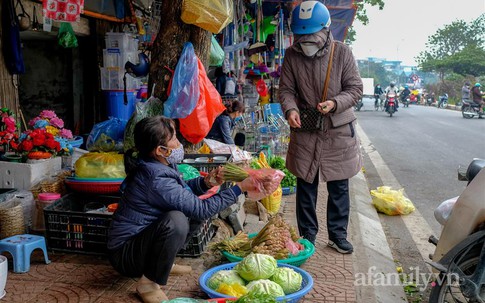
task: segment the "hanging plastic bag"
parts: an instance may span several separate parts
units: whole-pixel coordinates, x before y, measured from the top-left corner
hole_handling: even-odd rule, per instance
[[[73,48],[78,47],[78,42],[76,36],[72,27],[70,23],[64,22],[62,23],[61,23],[58,35],[58,44],[63,47],[66,48]]]
[[[396,191],[387,186],[382,186],[377,188],[377,190],[371,190],[371,194],[373,198],[373,204],[379,212],[389,215],[405,215],[409,214],[415,210],[413,203],[409,199],[404,196],[402,189]]]
[[[213,35],[211,38],[211,48],[209,60],[209,65],[212,66],[222,66],[222,65],[224,61],[225,55],[224,51],[216,40]]]
[[[123,155],[116,152],[91,152],[81,156],[75,163],[75,171],[76,177],[83,178],[122,178],[126,177],[124,165],[124,160]]]
[[[203,140],[204,138],[209,132],[215,120],[226,108],[222,103],[222,99],[216,89],[207,76],[205,69],[201,61],[198,59],[198,67],[199,87],[200,93],[197,105],[193,112],[185,118],[179,120],[180,124],[180,132],[189,142],[196,144]]]
[[[182,12],[181,17],[182,21],[188,24],[192,24],[216,34],[218,33],[232,21],[233,13],[233,0],[184,0],[182,6]]]
[[[181,56],[178,62],[172,79],[172,83],[169,96],[164,105],[164,116],[174,119],[185,118],[193,111],[197,104],[199,97],[199,92],[198,65],[197,60],[192,43],[188,42],[184,46]]]
[[[144,118],[163,114],[163,102],[159,99],[152,96],[148,100],[144,102],[140,102],[136,103],[135,108],[135,112],[127,123],[125,131],[124,136],[123,148],[125,152],[135,146],[134,141],[134,129],[136,124]]]
[[[87,139],[86,148],[90,151],[100,151],[104,152],[115,151],[123,151],[123,140],[125,128],[127,122],[118,118],[113,117],[109,117],[109,120],[104,121],[94,125]]]

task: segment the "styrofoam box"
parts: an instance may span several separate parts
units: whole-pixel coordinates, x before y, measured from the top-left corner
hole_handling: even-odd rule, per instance
[[[61,171],[62,161],[61,157],[54,157],[54,158],[43,160],[38,160],[33,163],[19,163],[0,161],[0,187],[5,188],[13,188],[29,190],[35,185],[44,179],[54,175]]]

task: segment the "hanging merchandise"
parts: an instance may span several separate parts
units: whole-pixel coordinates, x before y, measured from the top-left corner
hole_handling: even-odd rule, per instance
[[[252,36],[254,37],[252,38],[257,39],[247,50],[247,55],[250,56],[254,54],[255,54],[267,51],[267,45],[262,42],[263,41],[261,35],[261,28],[263,21],[262,0],[258,0],[257,7],[256,16],[257,14],[256,21],[256,34]]]
[[[266,84],[264,80],[263,79],[259,79],[256,84],[256,88],[259,95],[262,97],[266,96],[268,93],[268,89]]]
[[[19,21],[15,11],[14,0],[5,0],[1,2],[2,8],[2,14],[1,18],[2,32],[1,39],[2,37],[2,46],[6,67],[11,74],[21,74],[25,73],[25,68],[23,60],[22,52],[19,29]]]
[[[66,48],[74,48],[78,46],[78,42],[76,36],[72,27],[70,23],[64,22],[62,22],[60,26],[59,32],[58,35],[58,44],[63,47]]]
[[[17,0],[16,9],[19,5],[20,6],[21,12],[18,16],[19,22],[19,27],[20,31],[24,31],[29,29],[31,25],[31,20],[30,15],[26,12],[21,0]]]
[[[232,21],[233,15],[233,0],[184,0],[182,6],[182,12],[181,17],[182,21],[188,24],[192,24],[216,34],[218,33]]]
[[[57,21],[72,22],[76,22],[80,21],[80,14],[83,13],[84,7],[84,0],[43,0],[43,16],[44,16]]]
[[[184,118],[191,114],[196,106],[199,99],[199,88],[198,65],[197,60],[192,43],[186,42],[172,78],[169,97],[164,104],[164,116],[174,119]]]
[[[216,39],[212,35],[211,40],[211,48],[209,61],[209,65],[212,66],[218,66],[216,67],[222,66],[225,56],[224,50],[221,47]]]
[[[196,144],[203,140],[210,130],[217,116],[218,116],[227,108],[222,104],[222,99],[216,89],[207,76],[205,69],[201,61],[198,59],[198,71],[200,96],[196,107],[190,115],[185,118],[179,120],[180,122],[180,132],[189,142]]]

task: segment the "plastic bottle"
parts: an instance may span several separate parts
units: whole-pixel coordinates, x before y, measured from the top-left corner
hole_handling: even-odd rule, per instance
[[[38,232],[44,232],[45,230],[44,211],[43,211],[45,207],[51,204],[62,197],[59,193],[40,193],[37,198],[35,202],[34,214],[33,215],[32,230]]]

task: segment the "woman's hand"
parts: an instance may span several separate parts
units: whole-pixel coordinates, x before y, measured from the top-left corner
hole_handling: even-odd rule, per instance
[[[290,111],[288,114],[288,115],[287,119],[290,126],[290,127],[295,128],[301,128],[300,116],[298,112],[295,110],[290,110]]]
[[[335,106],[335,101],[331,100],[327,100],[323,102],[318,103],[317,109],[323,114],[326,114],[334,110]]]
[[[210,172],[209,173],[205,178],[204,176],[204,181],[207,186],[207,187],[211,188],[215,186],[222,185],[224,182],[222,170],[222,167],[218,167]]]

